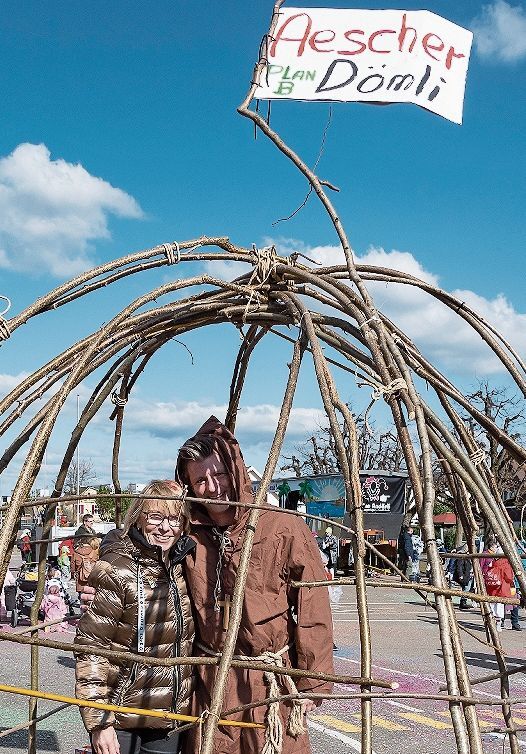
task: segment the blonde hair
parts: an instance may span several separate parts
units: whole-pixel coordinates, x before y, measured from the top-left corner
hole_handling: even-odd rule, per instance
[[[91,548],[95,550],[99,549],[100,545],[100,538],[98,537],[93,537],[89,540],[89,544]]]
[[[126,534],[132,526],[136,524],[142,511],[153,509],[150,504],[156,504],[156,509],[169,515],[173,515],[173,508],[176,508],[176,513],[181,515],[181,530],[185,532],[189,530],[189,522],[188,507],[186,501],[182,499],[183,489],[180,484],[172,480],[153,480],[142,492],[141,496],[134,498],[125,515],[123,529]],[[175,497],[180,498],[176,500],[166,500]],[[152,496],[152,499],[147,499],[148,496]]]

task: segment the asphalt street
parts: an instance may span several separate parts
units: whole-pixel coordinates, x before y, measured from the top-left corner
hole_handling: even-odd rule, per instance
[[[373,651],[373,676],[399,683],[398,693],[436,694],[444,678],[436,614],[433,608],[425,605],[418,597],[396,589],[370,588],[369,603]],[[373,745],[376,754],[411,751],[411,754],[453,754],[457,751],[446,702],[421,699],[387,698],[373,701]],[[341,754],[360,751],[360,708],[357,700],[330,700],[308,717],[313,754]],[[358,676],[360,671],[358,621],[354,587],[344,587],[342,599],[333,609],[336,645],[335,664],[337,673]],[[38,751],[71,754],[88,741],[77,710],[69,707],[39,723]],[[65,695],[73,695],[74,677],[72,654],[41,648],[40,671],[40,687]],[[0,640],[0,683],[27,688],[29,679],[29,652],[27,648]],[[463,640],[471,678],[497,670],[494,655],[484,643],[464,633]],[[502,734],[491,731],[502,724],[498,707],[480,708],[479,719],[483,732],[484,752],[497,754],[510,749]],[[27,720],[28,699],[2,692],[0,707],[0,731]],[[525,662],[526,619],[523,632],[504,630],[501,635],[510,668]],[[515,697],[524,697],[525,703],[516,708],[515,718],[518,725],[526,726],[526,680],[523,674],[510,677],[510,694]],[[13,754],[26,751],[28,733],[21,731],[0,738],[0,754]],[[477,610],[459,612],[461,623],[484,642],[485,636]],[[500,695],[496,681],[476,686],[478,696],[490,700]],[[39,715],[54,709],[58,703],[43,701],[39,703]],[[335,693],[356,693],[357,687],[341,685],[335,688]],[[50,638],[73,640],[73,626],[67,634],[49,634]],[[526,749],[526,732],[519,734],[522,748]],[[4,623],[1,629],[2,635],[13,630]]]

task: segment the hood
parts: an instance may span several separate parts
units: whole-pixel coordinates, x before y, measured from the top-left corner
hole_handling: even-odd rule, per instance
[[[252,486],[239,444],[237,440],[227,427],[214,416],[211,416],[191,439],[198,440],[205,437],[212,442],[230,475],[236,500],[243,503],[253,503]],[[192,506],[190,518],[192,523],[213,524],[206,511],[206,506]],[[176,478],[188,486],[188,481],[181,468],[181,464],[178,459],[176,470]],[[239,520],[249,510],[237,508],[235,520]],[[193,491],[189,490],[192,496]]]

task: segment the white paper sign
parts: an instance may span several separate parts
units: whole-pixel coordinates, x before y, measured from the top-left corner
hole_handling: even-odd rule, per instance
[[[404,102],[417,104],[454,122],[461,123],[466,78],[473,35],[467,30],[433,13],[426,11],[340,9],[322,8],[281,8],[273,36],[268,42],[268,65],[263,72],[255,97],[262,99],[281,99],[386,103]]]

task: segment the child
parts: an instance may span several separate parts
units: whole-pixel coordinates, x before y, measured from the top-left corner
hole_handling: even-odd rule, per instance
[[[70,561],[70,548],[66,545],[63,544],[60,549],[60,554],[57,559],[57,562],[61,572],[64,583],[67,584],[71,578]]]
[[[50,579],[47,583],[47,593],[43,598],[41,605],[41,609],[44,614],[44,620],[45,622],[57,619],[63,619],[68,611],[64,598],[61,595],[62,588],[59,580],[55,579]],[[67,623],[63,620],[62,622],[51,626],[47,626],[43,629],[47,632],[50,631],[56,631],[63,632],[67,630]]]

